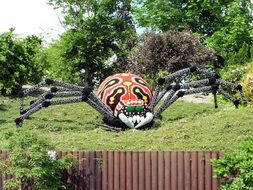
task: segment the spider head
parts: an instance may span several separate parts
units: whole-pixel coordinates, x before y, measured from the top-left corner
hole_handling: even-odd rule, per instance
[[[147,105],[145,105],[143,100],[129,100],[125,101],[120,101],[116,107],[115,112],[114,110],[114,115],[120,119],[124,124],[130,128],[136,129],[139,128],[143,127],[150,123],[153,119],[153,115]]]

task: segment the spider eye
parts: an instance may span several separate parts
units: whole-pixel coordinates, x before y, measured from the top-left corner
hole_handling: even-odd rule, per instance
[[[137,112],[142,112],[144,108],[144,106],[136,106],[136,108],[135,108]]]
[[[135,108],[134,106],[128,106],[127,108],[127,112],[134,112]]]
[[[128,106],[127,108],[127,112],[131,112],[130,113],[137,111],[135,112],[142,112],[144,110],[144,106]]]

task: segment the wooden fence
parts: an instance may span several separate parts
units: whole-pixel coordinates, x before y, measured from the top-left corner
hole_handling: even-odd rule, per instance
[[[71,185],[71,189],[78,190],[86,189],[89,190],[217,190],[219,185],[219,181],[213,178],[213,171],[209,160],[219,158],[221,154],[220,152],[206,151],[185,151],[187,152],[179,151],[147,151],[143,152],[139,151],[88,151],[86,152],[58,152],[59,157],[62,157],[68,154],[73,154],[77,161],[76,167],[64,174],[63,177]],[[11,176],[2,176],[0,179],[0,189],[3,189],[3,181]],[[6,159],[7,156],[7,152],[0,152],[2,159]]]

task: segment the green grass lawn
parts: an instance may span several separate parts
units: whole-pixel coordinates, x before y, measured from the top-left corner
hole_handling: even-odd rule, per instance
[[[253,107],[241,107],[237,110],[230,104],[226,104],[220,103],[218,109],[214,109],[212,104],[195,104],[178,101],[163,113],[163,120],[157,121],[158,127],[150,130],[129,130],[121,132],[116,132],[106,131],[102,126],[101,118],[100,114],[84,103],[70,104],[66,105],[54,106],[44,109],[36,113],[29,119],[25,121],[22,128],[17,129],[13,121],[19,114],[19,107],[18,100],[0,97],[0,135],[10,130],[26,130],[48,139],[59,150],[154,150],[227,150],[236,149],[240,143],[246,138],[253,135]]]

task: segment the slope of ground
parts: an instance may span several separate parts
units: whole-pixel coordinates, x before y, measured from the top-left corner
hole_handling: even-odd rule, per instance
[[[52,142],[58,150],[228,150],[237,148],[239,143],[249,136],[253,136],[253,108],[249,107],[241,107],[237,110],[230,104],[219,104],[219,109],[214,109],[212,103],[203,104],[178,101],[164,112],[162,120],[156,121],[157,127],[150,130],[141,130],[137,131],[129,130],[121,132],[115,132],[107,131],[102,127],[101,116],[90,107],[83,103],[54,106],[42,110],[36,113],[29,119],[25,121],[23,127],[18,130],[27,130],[32,133],[36,133]],[[18,115],[19,110],[18,100],[0,97],[0,135],[17,129],[13,121]]]

